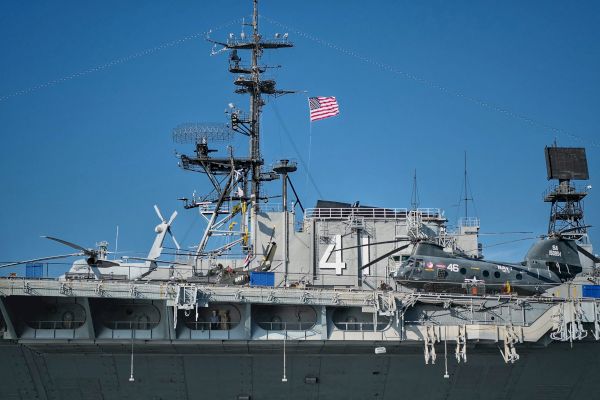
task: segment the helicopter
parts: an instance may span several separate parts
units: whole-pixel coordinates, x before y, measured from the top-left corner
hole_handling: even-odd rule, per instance
[[[163,217],[157,205],[154,205],[154,209],[161,222],[155,227],[156,237],[146,258],[136,257],[124,257],[120,260],[108,260],[108,242],[102,242],[98,244],[98,249],[89,249],[65,240],[49,236],[41,236],[80,251],[76,253],[32,259],[0,265],[1,268],[49,260],[80,256],[86,257],[74,261],[69,271],[59,277],[60,280],[77,279],[119,279],[137,280],[145,277],[158,268],[158,263],[180,264],[176,262],[158,260],[163,250],[163,244],[166,234],[170,234],[177,250],[181,249],[171,230],[171,226],[178,213],[174,211],[168,221]],[[129,262],[130,259],[143,262]]]
[[[516,293],[522,295],[539,295],[550,288],[571,280],[584,271],[581,260],[580,254],[589,259],[595,264],[600,263],[600,258],[578,245],[576,241],[563,235],[568,230],[541,237],[529,250],[521,263],[514,263],[482,260],[455,253],[449,253],[439,244],[430,238],[412,240],[407,244],[394,249],[364,265],[360,268],[365,269],[413,245],[412,253],[389,274],[397,283],[403,286],[430,292],[479,294],[483,291],[494,293]]]

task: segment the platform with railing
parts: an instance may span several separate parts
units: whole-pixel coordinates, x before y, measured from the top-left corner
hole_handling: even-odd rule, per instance
[[[393,220],[404,220],[408,217],[410,210],[406,208],[379,208],[357,207],[344,207],[340,208],[307,208],[305,211],[305,219],[330,220],[339,220],[353,218]],[[440,220],[444,219],[443,212],[438,208],[420,208],[415,211],[425,220]]]
[[[587,194],[591,186],[587,185],[578,185],[570,182],[568,183],[563,183],[556,185],[552,185],[546,189],[543,193],[542,197],[545,202],[562,201],[569,200],[574,201],[578,201],[584,198]]]
[[[463,227],[480,227],[480,219],[476,217],[461,217],[458,222],[458,226]]]

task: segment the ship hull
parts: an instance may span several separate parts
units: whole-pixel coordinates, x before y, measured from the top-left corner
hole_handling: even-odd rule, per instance
[[[524,344],[519,348],[520,359],[513,364],[505,364],[496,344],[471,344],[468,350],[468,362],[457,364],[452,347],[448,342],[448,379],[444,378],[444,343],[437,343],[437,360],[435,365],[425,365],[422,347],[412,343],[385,343],[387,354],[374,354],[374,348],[383,344],[374,342],[346,342],[342,343],[286,341],[286,382],[282,382],[283,370],[283,342],[264,342],[248,341],[230,342],[216,341],[184,344],[133,342],[133,382],[129,381],[131,373],[131,341],[104,343],[100,341],[28,342],[1,341],[0,346],[0,399],[198,399],[452,399],[570,399],[595,398],[600,391],[600,380],[596,379],[600,368],[600,348],[593,342],[568,343]]]

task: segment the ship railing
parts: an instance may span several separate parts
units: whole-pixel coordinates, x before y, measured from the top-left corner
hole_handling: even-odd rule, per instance
[[[85,321],[81,320],[54,320],[48,321],[37,320],[33,321],[29,321],[25,324],[30,327],[37,330],[43,330],[41,329],[50,330],[76,329],[84,325]]]
[[[270,202],[266,204],[261,204],[260,208],[261,212],[281,212],[283,208],[281,203],[272,203]],[[212,203],[207,203],[199,205],[200,211],[204,214],[209,214],[215,211],[216,205]],[[224,204],[219,208],[219,212],[223,214],[227,214],[233,211],[235,206],[230,207],[229,205]],[[293,203],[288,204],[288,210],[292,211],[293,207]]]
[[[480,225],[480,219],[476,217],[464,217],[459,219],[458,225],[462,227],[479,227]]]
[[[509,324],[514,326],[527,327],[531,326],[531,323],[525,320],[520,321],[516,319],[501,319],[494,315],[490,314],[490,319],[467,318],[467,324],[471,325],[494,326],[499,326]],[[424,323],[423,320],[405,320],[403,324],[407,325],[423,326]],[[455,321],[447,321],[435,324],[441,326],[455,326],[459,323]],[[463,320],[462,324],[466,323]]]
[[[403,220],[407,218],[409,210],[405,208],[374,208],[348,207],[346,208],[307,208],[305,211],[305,219],[336,220],[359,217],[369,219],[399,219]],[[415,211],[424,219],[444,219],[442,210],[438,208],[420,208]]]
[[[267,322],[258,322],[257,324],[262,328],[268,331],[281,331],[285,330],[294,331],[299,331],[308,330],[315,326],[315,322],[295,322],[273,321]]]
[[[110,329],[115,330],[151,330],[159,324],[159,321],[105,321],[104,325]]]
[[[229,321],[217,322],[195,321],[185,321],[185,325],[192,330],[204,332],[205,331],[225,331],[233,329],[235,326],[239,325],[239,321],[233,322]]]
[[[376,324],[372,322],[334,322],[335,326],[344,331],[381,331],[385,329],[389,324],[389,322],[380,322]]]
[[[306,322],[271,321],[267,322],[258,322],[257,325],[266,331],[266,339],[281,339],[281,333],[284,332],[287,336],[289,331],[293,333],[290,338],[305,340],[309,338],[321,334],[313,329],[317,322]]]
[[[553,195],[557,195],[576,194],[583,195],[587,194],[590,187],[589,185],[578,185],[572,182],[568,184],[564,184],[552,185],[546,189],[543,193],[543,199],[545,199],[549,196]]]
[[[416,211],[422,218],[426,220],[429,219],[444,219],[444,213],[442,209],[438,208],[418,208]]]
[[[270,202],[266,204],[261,204],[260,208],[261,212],[280,212],[284,209],[283,208],[281,203],[272,203]]]

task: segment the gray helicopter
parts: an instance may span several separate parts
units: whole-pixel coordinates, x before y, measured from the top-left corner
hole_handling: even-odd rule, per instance
[[[532,245],[524,259],[520,264],[475,259],[460,255],[447,253],[442,246],[430,241],[420,241],[402,246],[383,256],[388,257],[392,254],[399,252],[412,244],[414,245],[412,254],[397,267],[390,275],[398,283],[404,286],[435,292],[480,294],[484,291],[488,293],[515,293],[523,295],[533,295],[540,294],[550,288],[570,280],[583,271],[580,254],[596,263],[600,263],[600,259],[577,244],[575,240],[566,238],[558,233],[541,239]],[[373,261],[363,267],[370,266]]]

